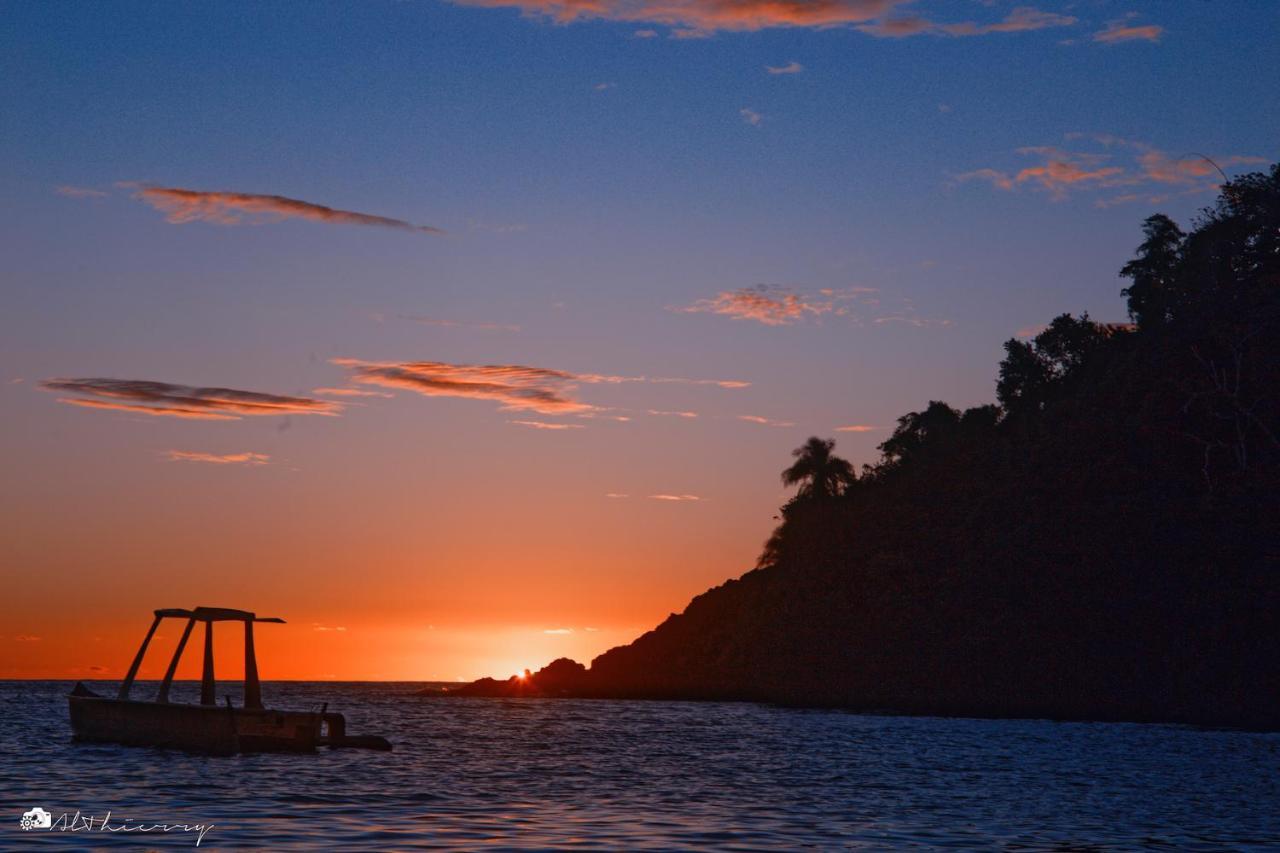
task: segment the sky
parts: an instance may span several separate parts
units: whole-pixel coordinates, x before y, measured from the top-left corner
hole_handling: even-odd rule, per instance
[[[1189,223],[1222,178],[1261,168],[1280,157],[1280,6],[1267,2],[765,0],[372,0],[360,3],[6,3],[0,26],[0,569],[0,678],[120,678],[157,607],[227,606],[288,620],[257,631],[263,678],[445,680],[508,675],[567,655],[583,662],[652,628],[703,590],[750,570],[787,496],[778,475],[807,436],[829,436],[855,464],[874,462],[897,417],[939,398],[960,407],[991,402],[1002,343],[1068,311],[1123,322],[1118,270],[1141,240],[1141,220],[1157,210]],[[166,623],[142,676],[159,677],[182,625]],[[240,674],[237,631],[219,629],[219,675]],[[179,673],[195,678],[198,654]]]

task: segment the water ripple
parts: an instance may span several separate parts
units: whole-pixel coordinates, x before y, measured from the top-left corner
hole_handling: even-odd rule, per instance
[[[65,700],[69,682],[0,682],[0,795],[9,816],[0,823],[0,847],[50,843],[68,849],[193,847],[193,835],[21,832],[16,819],[30,807],[145,823],[214,824],[200,848],[394,850],[443,848],[582,849],[977,848],[1041,851],[1073,849],[1260,849],[1280,847],[1280,736],[1167,726],[905,718],[716,703],[451,699],[413,697],[413,684],[266,684],[266,700],[279,707],[310,708],[324,702],[347,715],[350,732],[387,735],[396,745],[395,752],[324,751],[312,756],[264,755],[223,758],[70,742]],[[190,702],[199,685],[183,684],[174,698]]]

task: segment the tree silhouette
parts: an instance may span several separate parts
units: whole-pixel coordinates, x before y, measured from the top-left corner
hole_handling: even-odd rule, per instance
[[[948,438],[954,436],[960,423],[961,413],[942,401],[931,401],[923,412],[911,412],[899,418],[893,435],[879,446],[886,462],[897,463],[909,460],[918,455],[927,447],[936,447]]]
[[[1179,295],[1177,289],[1183,243],[1186,234],[1165,214],[1157,214],[1146,218],[1142,228],[1146,238],[1137,251],[1138,255],[1121,269],[1120,276],[1132,279],[1132,284],[1120,292],[1128,298],[1129,316],[1142,327],[1148,328],[1165,323]]]
[[[1107,338],[1107,333],[1085,313],[1078,318],[1065,314],[1059,315],[1029,343],[1010,338],[1004,345],[1006,357],[1000,364],[997,386],[997,399],[1006,411],[1017,415],[1040,410],[1063,384]]]
[[[833,498],[841,494],[856,481],[856,475],[849,461],[832,454],[836,442],[831,439],[821,439],[815,436],[810,438],[800,447],[793,450],[792,455],[797,460],[781,474],[784,485],[800,485],[796,498],[821,500]]]

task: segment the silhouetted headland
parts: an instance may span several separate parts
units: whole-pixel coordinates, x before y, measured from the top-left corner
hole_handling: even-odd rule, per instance
[[[1226,183],[1215,206],[1202,212],[1189,234],[1162,214],[1145,220],[1145,240],[1123,270],[1131,324],[1098,324],[1086,316],[1060,315],[1031,339],[1005,342],[995,404],[960,410],[935,401],[900,418],[878,461],[859,472],[833,454],[833,442],[814,438],[798,449],[783,481],[799,486],[754,570],[703,594],[638,640],[598,656],[588,669],[563,659],[524,679],[477,681],[456,694],[754,700],[916,714],[1178,722],[1280,729],[1280,221],[1280,166]]]

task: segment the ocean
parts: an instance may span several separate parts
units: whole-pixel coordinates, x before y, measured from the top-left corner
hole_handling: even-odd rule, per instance
[[[1006,848],[1011,850],[1280,848],[1280,735],[1176,726],[898,717],[732,703],[414,697],[417,683],[265,683],[267,706],[308,710],[324,702],[347,716],[349,733],[387,736],[395,751],[321,750],[315,755],[256,755],[218,758],[168,751],[73,743],[64,698],[74,682],[0,682],[0,848],[115,849],[263,849],[399,850],[423,848],[550,849]],[[22,830],[19,819],[32,808],[43,808],[55,823],[50,829]],[[192,700],[199,686],[188,682],[175,688],[175,700]]]

